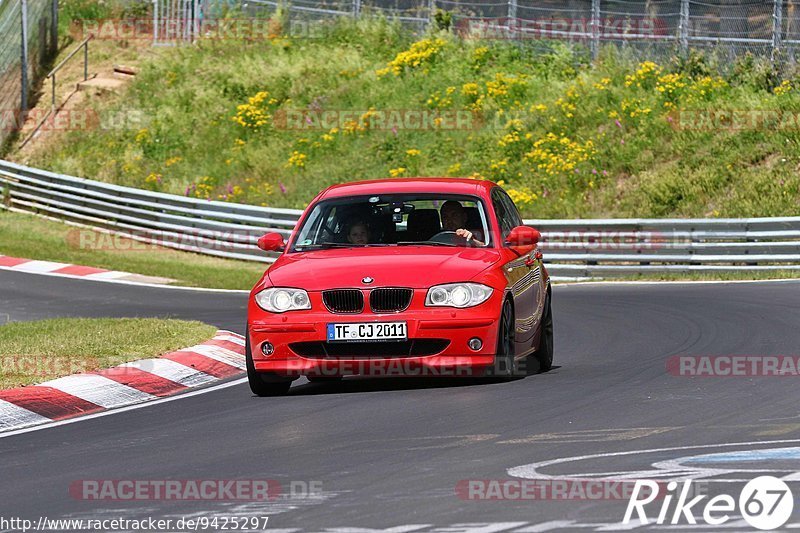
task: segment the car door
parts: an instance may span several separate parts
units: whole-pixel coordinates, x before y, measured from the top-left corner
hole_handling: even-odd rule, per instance
[[[516,351],[518,355],[525,354],[531,350],[543,302],[539,302],[541,295],[540,283],[541,275],[541,263],[534,252],[521,256],[516,256],[504,265],[504,271],[514,299],[515,317],[515,331]],[[522,220],[516,207],[511,199],[500,187],[493,189],[491,198],[504,241],[513,228],[522,224]]]
[[[529,352],[534,348],[533,343],[537,329],[544,307],[544,292],[541,285],[542,281],[542,262],[538,247],[529,253],[513,259],[506,264],[506,272],[514,299],[514,306],[516,326],[517,355]],[[504,240],[510,231],[517,226],[523,225],[522,218],[517,207],[505,191],[499,187],[494,189],[492,198],[499,221]]]

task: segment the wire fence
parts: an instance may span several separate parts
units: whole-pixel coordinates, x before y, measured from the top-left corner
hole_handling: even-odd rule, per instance
[[[270,16],[280,9],[290,20],[303,21],[378,15],[399,20],[421,30],[429,26],[439,10],[449,13],[455,30],[485,38],[523,41],[560,40],[585,46],[595,58],[602,44],[617,44],[647,57],[658,58],[693,48],[719,51],[723,60],[748,52],[775,60],[794,60],[800,46],[800,0],[314,0],[154,0],[156,25],[154,39],[158,45],[193,39],[203,33],[202,25],[225,16],[234,10],[246,17]]]
[[[19,130],[19,126],[30,106],[31,94],[35,82],[44,74],[43,68],[56,51],[58,40],[58,0],[0,0],[0,147],[12,133]]]

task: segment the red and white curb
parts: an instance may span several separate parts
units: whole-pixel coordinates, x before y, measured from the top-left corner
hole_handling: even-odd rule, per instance
[[[66,376],[35,385],[0,391],[0,432],[13,430],[149,401],[181,392],[193,387],[204,386],[226,378],[241,375],[245,369],[244,336],[220,329],[212,339],[204,343],[154,358],[138,360],[95,372]]]
[[[169,279],[110,270],[99,268],[49,261],[18,258],[4,255],[0,255],[0,270],[9,270],[30,273],[56,275],[103,281],[141,281],[153,283],[168,283],[174,280]]]

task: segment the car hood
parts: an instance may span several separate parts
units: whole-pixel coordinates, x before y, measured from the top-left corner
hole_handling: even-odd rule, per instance
[[[339,287],[396,286],[415,288],[426,288],[437,284],[469,280],[500,260],[500,253],[494,249],[460,248],[421,246],[331,249],[288,254],[284,254],[266,271],[273,286],[285,286],[302,288],[313,291]],[[369,276],[375,280],[368,286],[361,281]]]

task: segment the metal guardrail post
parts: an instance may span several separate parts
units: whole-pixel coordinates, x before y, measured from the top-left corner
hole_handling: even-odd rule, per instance
[[[771,60],[773,64],[778,60],[780,53],[782,32],[783,20],[783,0],[773,0],[773,13],[772,36],[772,41]]]
[[[20,48],[21,52],[21,102],[20,108],[23,118],[28,110],[28,91],[29,87],[28,72],[29,57],[28,44],[28,4],[27,0],[22,0],[20,4],[21,14],[21,32],[20,34],[21,44]]]
[[[689,0],[681,0],[679,26],[679,32],[680,48],[683,53],[686,54],[688,50],[689,26],[690,20],[689,16],[690,10]]]
[[[593,60],[597,59],[599,51],[600,29],[600,0],[592,0],[591,9],[592,9],[591,16],[591,56]]]
[[[507,24],[511,30],[512,39],[515,35],[513,28],[517,26],[516,22],[517,16],[517,9],[518,5],[517,0],[508,0],[508,10],[507,14],[508,18]]]
[[[353,4],[352,9],[353,18],[358,18],[360,17],[361,7],[361,0],[353,0]]]
[[[158,27],[159,19],[158,20],[159,12],[159,0],[152,0],[153,8],[153,45],[156,45],[158,43],[159,31],[159,25]]]

